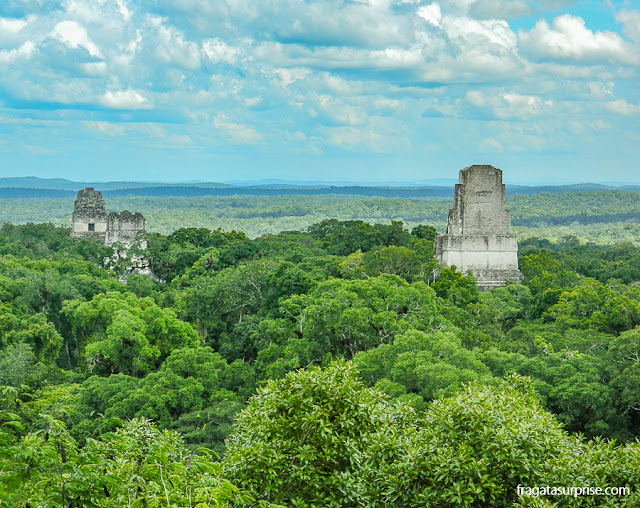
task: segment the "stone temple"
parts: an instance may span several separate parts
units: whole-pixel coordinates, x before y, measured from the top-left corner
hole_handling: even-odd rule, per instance
[[[74,206],[74,210],[72,218],[72,237],[86,237],[99,239],[109,246],[117,242],[121,243],[126,246],[130,246],[134,243],[139,232],[145,232],[145,219],[141,213],[132,213],[128,211],[106,213],[104,198],[101,193],[93,188],[89,187],[79,191]]]
[[[441,264],[448,267],[455,266],[459,272],[465,273],[470,269],[476,279],[479,287],[486,290],[504,285],[509,281],[520,281],[521,277],[518,267],[516,236],[511,234],[510,215],[505,203],[505,186],[502,182],[502,171],[489,165],[474,165],[460,171],[459,182],[455,187],[453,208],[449,212],[446,234],[436,236],[434,246],[436,260]]]

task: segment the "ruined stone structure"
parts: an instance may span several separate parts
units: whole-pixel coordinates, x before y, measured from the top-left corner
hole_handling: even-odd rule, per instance
[[[117,242],[120,242],[126,245],[131,245],[136,239],[136,235],[145,230],[145,220],[142,214],[138,212],[134,214],[126,210],[120,213],[110,212],[107,217],[107,222],[105,242],[106,245],[111,245]]]
[[[72,218],[73,225],[71,235],[73,237],[85,237],[101,239],[107,246],[119,242],[126,246],[131,246],[139,232],[145,232],[145,220],[142,214],[138,213],[133,214],[128,211],[106,213],[104,199],[101,193],[90,187],[79,191],[74,206],[74,210]],[[142,244],[142,248],[147,246]]]
[[[473,165],[460,171],[459,182],[455,187],[454,204],[449,213],[446,234],[435,237],[434,249],[437,262],[448,267],[454,266],[463,274],[471,270],[482,290],[504,285],[508,281],[518,281],[522,278],[518,268],[516,237],[511,234],[510,215],[505,203],[505,186],[502,182],[502,171],[489,165]]]
[[[101,193],[90,187],[78,191],[77,198],[74,204],[74,211],[72,217],[72,237],[84,237],[95,238],[105,240],[107,228],[107,216],[105,208],[105,202]]]

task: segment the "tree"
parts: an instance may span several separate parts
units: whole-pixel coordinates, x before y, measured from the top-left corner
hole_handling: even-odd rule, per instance
[[[353,360],[360,370],[366,384],[380,386],[380,382],[385,379],[401,385],[404,389],[403,393],[417,394],[425,403],[442,396],[452,396],[465,382],[478,381],[484,384],[497,384],[497,379],[492,376],[490,370],[480,359],[476,353],[463,348],[453,329],[448,329],[427,333],[415,330],[410,330],[396,337],[392,344],[384,344],[376,348],[357,353]],[[412,399],[401,395],[400,400],[408,402]]]
[[[456,271],[456,266],[446,267],[441,270],[437,279],[431,286],[438,297],[448,301],[459,307],[466,307],[468,304],[477,302],[479,297],[479,292],[475,280],[471,274],[463,275]]]
[[[366,252],[377,246],[388,246],[393,245],[404,246],[409,244],[410,236],[408,232],[403,229],[403,223],[399,221],[391,221],[391,225],[376,224],[372,225],[360,220],[340,221],[336,219],[328,219],[310,226],[308,230],[310,235],[321,242],[331,254],[345,256],[358,250]]]
[[[544,320],[553,320],[563,327],[592,328],[608,333],[617,334],[630,330],[640,324],[640,293],[620,284],[616,281],[610,281],[606,284],[602,284],[594,279],[585,278],[572,289],[565,291],[560,295],[558,303],[549,308],[543,316]]]
[[[363,257],[363,264],[366,270],[370,275],[377,276],[383,273],[393,274],[409,282],[413,282],[423,277],[423,265],[422,261],[414,251],[402,246],[390,246],[388,247],[380,247],[366,253]]]
[[[241,506],[255,501],[248,493],[241,491],[222,477],[220,466],[210,460],[210,454],[205,451],[189,451],[177,433],[158,429],[154,423],[145,419],[134,419],[113,433],[104,434],[97,440],[90,440],[83,449],[79,447],[60,421],[51,416],[43,416],[40,431],[27,435],[9,448],[9,457],[0,457],[3,474],[0,478],[0,498],[16,506],[81,506],[104,507],[125,506],[160,507],[193,506],[199,508]]]
[[[578,274],[574,270],[565,268],[547,248],[540,251],[523,257],[519,263],[520,269],[525,277],[524,284],[529,287],[534,298],[534,309],[532,313],[532,317],[539,317],[550,307],[557,303],[560,296],[563,292],[575,286],[579,279]]]
[[[416,237],[420,239],[423,239],[428,241],[433,242],[437,233],[436,228],[430,225],[421,224],[414,227],[411,231],[411,235]]]
[[[314,284],[307,274],[291,263],[275,259],[260,259],[224,269],[212,277],[198,277],[191,281],[191,287],[180,293],[177,299],[176,306],[182,318],[195,323],[202,338],[207,344],[216,345],[216,340],[224,333],[229,334],[220,338],[218,346],[225,351],[225,356],[230,360],[241,358],[249,360],[255,358],[256,351],[246,339],[244,347],[239,345],[240,339],[247,338],[246,327],[241,324],[247,317],[258,313],[262,316],[276,310],[279,299],[295,294],[304,293]]]
[[[358,380],[355,368],[350,362],[335,362],[325,369],[314,368],[289,373],[284,379],[271,381],[250,400],[248,407],[239,414],[235,433],[229,438],[227,454],[223,462],[224,470],[230,479],[259,499],[291,506],[332,507],[359,505],[348,488],[350,476],[360,476],[367,465],[358,461],[364,449],[378,445],[385,437],[385,432],[394,433],[410,425],[413,415],[412,410],[401,406],[395,407],[387,403],[382,393],[366,387]]]
[[[37,359],[32,350],[31,346],[25,343],[19,343],[8,346],[5,350],[0,350],[0,386],[5,385],[15,387],[19,387],[27,383],[33,383],[38,376],[39,378],[37,364]]]
[[[640,416],[640,327],[636,327],[632,330],[621,333],[618,337],[611,341],[608,352],[607,357],[610,362],[613,377],[612,381],[612,385],[616,387],[619,392],[620,396],[625,412],[633,416],[636,422]]]
[[[139,376],[157,368],[173,349],[183,347],[197,347],[201,341],[192,326],[177,319],[174,310],[159,308],[151,298],[138,298],[130,293],[109,292],[98,295],[88,302],[70,301],[65,303],[63,314],[69,325],[74,345],[85,362],[85,367],[90,371],[101,373],[115,373],[119,372]]]
[[[350,358],[357,352],[392,342],[395,335],[411,328],[426,330],[438,327],[443,321],[436,308],[435,296],[432,289],[422,282],[409,284],[396,276],[385,274],[379,277],[373,277],[366,280],[329,280],[321,283],[307,295],[298,295],[282,302],[281,306],[287,314],[296,321],[298,335],[318,345],[323,353],[343,354]]]
[[[243,406],[247,396],[254,388],[253,374],[248,365],[238,361],[230,365],[208,347],[175,349],[158,370],[141,379],[120,374],[107,377],[92,376],[83,383],[70,419],[72,434],[77,438],[83,440],[113,429],[124,421],[136,417],[152,418],[161,428],[174,428],[185,432],[185,437],[189,445],[205,446],[218,452],[223,452],[223,443],[229,432],[234,414]]]
[[[379,468],[374,479],[369,478],[358,487],[363,494],[381,500],[377,506],[451,507],[513,506],[519,501],[517,485],[543,485],[555,483],[565,457],[572,453],[569,439],[556,420],[542,408],[530,384],[518,378],[512,378],[499,389],[477,385],[469,385],[453,397],[433,401],[427,409],[420,430],[407,436],[402,451]]]

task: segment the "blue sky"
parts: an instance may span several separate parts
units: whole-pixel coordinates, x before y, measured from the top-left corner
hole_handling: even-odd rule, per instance
[[[506,182],[640,182],[640,9],[638,1],[501,0],[83,0],[1,0],[0,5],[0,176],[60,177],[78,180],[217,181],[272,179],[379,182],[456,178],[458,170],[476,162],[503,168]]]

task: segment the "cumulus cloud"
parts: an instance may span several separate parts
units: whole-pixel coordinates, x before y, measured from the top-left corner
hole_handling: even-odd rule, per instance
[[[390,138],[374,131],[370,129],[361,129],[350,127],[334,127],[329,130],[329,136],[328,140],[330,144],[357,151],[366,151],[376,153],[385,153],[389,151],[389,144]]]
[[[610,82],[606,83],[598,82],[588,82],[587,85],[591,96],[595,99],[609,99],[614,97],[613,90],[614,83]]]
[[[633,41],[640,42],[640,11],[630,10],[622,10],[617,12],[615,16],[616,21],[623,24],[623,33]]]
[[[341,3],[330,1],[307,2],[303,0],[284,0],[264,3],[259,16],[253,18],[249,24],[257,33],[263,33],[267,38],[287,43],[295,43],[316,46],[336,45],[354,47],[367,47],[378,48],[392,45],[405,44],[410,41],[411,32],[406,31],[405,19],[393,15],[390,9],[390,2],[347,2]],[[239,5],[243,5],[242,13],[246,16],[248,9],[256,11],[253,0],[234,2],[232,10],[237,12]]]
[[[496,151],[501,152],[505,150],[502,144],[494,138],[485,138],[480,141],[480,150],[488,152],[494,152]]]
[[[36,48],[34,43],[28,40],[19,47],[15,49],[7,50],[0,50],[0,63],[10,63],[29,58],[35,51]]]
[[[27,25],[27,21],[24,19],[0,18],[0,47],[9,47],[13,46],[20,31]]]
[[[563,8],[569,6],[574,5],[578,0],[536,0],[536,4],[542,9],[555,10]]]
[[[108,108],[115,109],[130,110],[149,109],[153,107],[149,100],[145,97],[139,91],[128,89],[129,90],[109,91],[105,92],[100,98],[99,103]]]
[[[540,97],[532,95],[524,95],[512,92],[500,92],[496,94],[491,94],[476,90],[467,92],[466,97],[467,102],[477,108],[490,110],[493,116],[502,119],[524,119],[533,117],[549,111],[553,106],[553,101],[549,99],[545,100]]]
[[[382,50],[374,49],[335,47],[312,48],[301,45],[287,45],[271,42],[266,42],[256,46],[252,54],[255,60],[279,67],[303,67],[321,70],[351,70],[372,69],[380,72],[402,70],[407,70],[413,72],[424,64],[428,57],[418,45],[406,48],[389,48]]]
[[[311,70],[306,68],[277,68],[272,71],[273,78],[276,78],[271,81],[277,86],[285,88],[287,87],[296,81],[303,79],[310,74],[311,74]]]
[[[116,0],[116,3],[118,7],[118,10],[122,16],[125,21],[129,21],[132,15],[132,11],[130,11],[127,4],[125,0]]]
[[[262,141],[262,136],[256,130],[249,126],[242,124],[233,122],[224,114],[215,115],[214,122],[214,126],[219,130],[232,142],[240,144],[254,144]]]
[[[84,121],[83,124],[88,128],[109,136],[121,136],[125,134],[125,128],[123,125],[115,123],[103,121]]]
[[[471,16],[481,19],[507,19],[528,16],[534,13],[534,9],[532,5],[525,0],[478,0],[471,5],[469,12]]]
[[[436,27],[440,27],[440,23],[442,19],[442,14],[439,3],[433,3],[428,5],[420,7],[417,11],[417,15],[432,25]]]
[[[610,111],[617,114],[627,116],[636,115],[640,114],[640,104],[631,104],[622,98],[618,100],[605,103],[605,107]]]
[[[457,18],[445,18],[445,29],[448,37],[456,43],[461,50],[472,51],[499,52],[499,53],[512,52],[516,46],[516,36],[511,30],[507,22],[503,20],[485,20],[481,21],[463,17]]]
[[[63,21],[56,24],[51,34],[53,38],[58,40],[70,48],[76,48],[80,47],[86,49],[90,55],[99,58],[103,57],[100,50],[90,38],[85,28],[75,21],[67,21]]]
[[[640,61],[634,48],[616,33],[607,31],[592,31],[587,28],[582,18],[568,14],[565,14],[554,19],[551,26],[544,20],[539,20],[531,31],[519,31],[518,36],[519,46],[523,52],[536,59],[550,59],[570,60],[586,62],[617,62],[629,64],[634,64]]]
[[[566,13],[548,22],[541,19],[533,28],[514,33],[508,19],[571,5],[569,0],[314,0],[235,0],[221,3],[204,0],[30,0],[29,9],[10,9],[0,0],[0,33],[0,86],[3,103],[36,109],[40,103],[53,103],[40,113],[44,117],[63,104],[70,117],[83,119],[82,130],[102,137],[150,137],[177,145],[204,144],[256,145],[258,150],[274,143],[307,143],[315,148],[378,152],[396,149],[402,137],[408,143],[425,135],[420,129],[468,120],[544,127],[537,133],[523,132],[518,140],[496,132],[479,133],[468,145],[490,150],[511,150],[512,140],[519,146],[538,146],[553,123],[568,124],[562,115],[571,114],[585,124],[629,122],[637,115],[637,75],[640,16],[637,10],[614,10],[618,32],[604,31],[597,24]],[[165,125],[181,125],[181,132],[150,132],[150,119]],[[607,118],[587,118],[596,111]],[[426,146],[424,138],[415,145]]]
[[[226,63],[231,65],[235,64],[243,53],[242,49],[240,48],[229,45],[219,38],[205,40],[202,44],[202,50],[205,56],[213,63]]]
[[[153,52],[154,56],[161,62],[168,64],[172,64],[188,70],[194,70],[200,68],[200,51],[198,47],[194,42],[186,40],[183,34],[175,28],[165,26],[160,18],[152,21],[152,26],[155,26],[157,30],[157,44]]]

